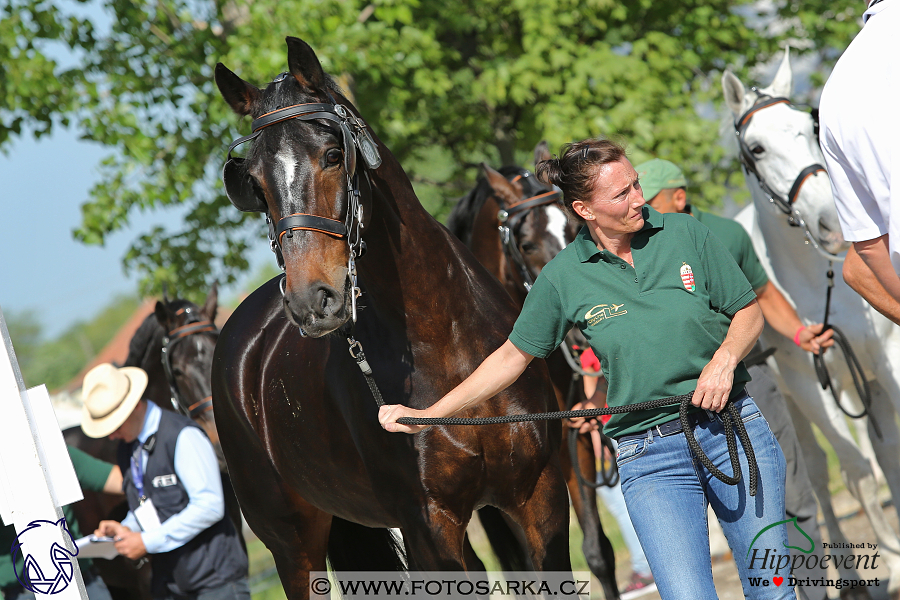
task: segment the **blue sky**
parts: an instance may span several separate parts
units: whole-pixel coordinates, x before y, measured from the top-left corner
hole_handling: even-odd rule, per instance
[[[118,293],[137,291],[137,277],[123,272],[121,260],[132,240],[155,224],[161,224],[170,229],[177,228],[181,215],[177,209],[133,214],[129,228],[110,235],[104,247],[86,246],[73,238],[72,232],[81,222],[80,206],[88,199],[89,190],[99,178],[96,166],[109,151],[95,144],[79,141],[74,131],[61,130],[38,141],[25,136],[8,147],[7,155],[0,154],[0,177],[4,190],[3,209],[0,224],[0,307],[6,312],[34,311],[43,325],[45,338],[52,338],[79,320],[91,319]],[[256,269],[267,260],[274,261],[263,239],[252,252],[251,263]],[[238,285],[220,290],[220,299],[237,294]]]

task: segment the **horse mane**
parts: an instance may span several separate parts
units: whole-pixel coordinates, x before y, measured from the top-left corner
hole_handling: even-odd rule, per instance
[[[159,323],[154,313],[150,313],[144,320],[135,333],[130,341],[128,355],[123,366],[130,367],[142,367],[147,359],[150,352],[157,347],[161,347],[164,333],[163,328]]]
[[[476,186],[465,196],[458,200],[447,219],[446,226],[449,231],[467,246],[471,246],[474,223],[488,197],[493,193],[485,177],[481,175],[478,179]],[[517,166],[504,166],[498,170],[507,180],[517,175],[523,175],[528,170]]]

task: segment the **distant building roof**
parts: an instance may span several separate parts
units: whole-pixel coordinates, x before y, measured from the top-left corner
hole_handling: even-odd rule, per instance
[[[64,386],[52,392],[53,395],[62,394],[78,397],[80,406],[80,394],[75,394],[81,387],[83,378],[90,369],[99,364],[108,362],[119,365],[124,363],[128,355],[130,342],[135,333],[147,316],[154,312],[157,299],[149,298],[143,301],[124,325],[117,332],[113,337],[77,375]],[[233,311],[220,305],[217,310],[216,324],[220,329]]]

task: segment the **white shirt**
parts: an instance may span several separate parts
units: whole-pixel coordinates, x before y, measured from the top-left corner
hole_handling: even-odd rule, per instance
[[[890,253],[894,268],[900,275],[900,136],[900,110],[896,109],[900,83],[900,0],[884,0],[866,11],[869,20],[838,61],[823,90],[820,103],[820,139],[844,236],[849,242],[874,239],[889,233]]]

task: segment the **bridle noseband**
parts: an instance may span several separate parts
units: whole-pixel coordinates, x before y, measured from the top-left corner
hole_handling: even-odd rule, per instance
[[[349,248],[348,272],[351,279],[352,320],[356,322],[356,301],[358,294],[355,259],[363,256],[366,248],[362,238],[363,216],[357,167],[357,152],[361,154],[368,169],[377,169],[381,163],[379,151],[364,121],[342,105],[337,103],[330,92],[325,90],[331,103],[304,103],[277,109],[252,120],[251,134],[237,139],[228,148],[228,157],[223,169],[223,179],[227,196],[234,206],[244,212],[265,212],[270,246],[281,269],[285,268],[281,241],[285,235],[290,239],[295,231],[302,230],[316,232],[347,241]],[[297,213],[285,216],[274,223],[261,191],[242,163],[244,159],[232,157],[232,151],[238,146],[256,138],[267,127],[293,119],[304,121],[325,120],[337,123],[340,128],[349,202],[344,221],[303,213]],[[287,79],[289,73],[282,73],[272,82],[277,84]],[[280,289],[284,295],[283,280]]]
[[[735,132],[739,146],[740,160],[745,173],[753,175],[762,191],[769,197],[769,201],[787,216],[788,224],[794,227],[802,227],[807,238],[816,250],[820,252],[830,260],[841,260],[822,250],[812,235],[800,212],[793,207],[804,183],[813,175],[819,172],[826,172],[825,166],[815,163],[802,169],[795,179],[786,198],[780,195],[773,190],[757,170],[755,159],[745,139],[746,132],[754,115],[761,110],[779,104],[787,104],[791,109],[797,110],[787,98],[764,95],[754,87],[750,89],[757,95],[757,99],[751,107],[734,121]],[[811,114],[814,120],[814,133],[818,138],[818,113],[817,109],[811,109]]]
[[[193,419],[212,409],[212,401],[211,396],[205,398],[188,407],[179,391],[172,367],[171,360],[171,354],[174,347],[183,340],[193,335],[204,333],[211,333],[217,336],[219,332],[214,323],[209,320],[199,320],[182,325],[168,332],[163,338],[163,346],[161,352],[161,360],[169,387],[173,404],[178,411]],[[176,313],[191,313],[191,308],[183,308]]]

